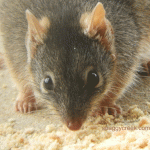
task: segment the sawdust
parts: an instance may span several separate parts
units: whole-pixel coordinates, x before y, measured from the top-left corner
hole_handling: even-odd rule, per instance
[[[112,116],[107,114],[103,117],[89,117],[87,121],[84,125],[81,130],[75,132],[70,130],[65,126],[56,127],[52,124],[47,125],[44,129],[36,129],[32,127],[23,129],[14,129],[14,125],[18,123],[11,117],[7,122],[0,124],[0,149],[3,150],[61,150],[92,150],[114,150],[145,149],[150,149],[150,141],[148,140],[150,137],[150,117],[146,116],[142,117],[143,114],[133,119],[131,116],[128,120],[125,119],[127,115],[129,116],[131,111],[123,115],[116,118]],[[136,107],[132,107],[132,115],[134,111],[136,117],[138,112]]]
[[[0,102],[0,150],[132,150],[146,150],[150,149],[150,119],[149,112],[150,104],[149,99],[150,95],[150,91],[149,87],[150,83],[150,77],[143,77],[139,79],[136,85],[135,85],[128,91],[125,94],[117,103],[119,103],[123,109],[124,113],[118,117],[114,118],[114,117],[107,114],[102,117],[89,117],[83,126],[79,131],[70,131],[67,127],[63,125],[59,119],[59,116],[52,115],[51,110],[48,109],[46,102],[42,102],[38,101],[38,110],[33,113],[29,114],[21,114],[14,111],[14,105],[17,94],[16,88],[11,79],[8,71],[4,65],[3,56],[3,49],[1,35],[0,38]]]

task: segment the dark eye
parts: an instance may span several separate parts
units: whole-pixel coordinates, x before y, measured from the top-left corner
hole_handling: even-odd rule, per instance
[[[44,88],[48,90],[53,90],[54,88],[53,82],[50,76],[46,76],[44,80]]]
[[[95,87],[99,82],[99,77],[96,71],[90,71],[88,74],[87,82],[88,86],[93,87]]]

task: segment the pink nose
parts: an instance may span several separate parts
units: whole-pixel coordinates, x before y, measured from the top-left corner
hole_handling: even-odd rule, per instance
[[[73,121],[75,120],[71,121],[67,121],[67,127],[71,130],[75,131],[80,129],[82,125],[83,122],[81,120]]]

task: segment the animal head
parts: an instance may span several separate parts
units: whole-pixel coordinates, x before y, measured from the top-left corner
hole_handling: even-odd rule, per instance
[[[50,101],[52,105],[56,108],[62,119],[71,130],[78,130],[86,119],[88,113],[92,106],[96,105],[96,102],[100,100],[102,96],[106,91],[113,77],[113,72],[115,64],[115,51],[114,42],[113,29],[110,22],[106,17],[106,13],[102,3],[98,3],[95,7],[91,12],[86,12],[81,14],[79,18],[73,18],[69,17],[63,20],[64,21],[58,20],[52,23],[51,18],[44,16],[40,19],[36,18],[28,9],[26,12],[26,16],[28,24],[28,29],[26,37],[26,45],[28,57],[28,62],[34,85],[35,85],[35,90],[41,98]],[[70,15],[68,14],[66,17]]]

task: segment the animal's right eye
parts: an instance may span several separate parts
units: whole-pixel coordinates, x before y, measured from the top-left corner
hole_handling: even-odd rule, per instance
[[[44,84],[44,88],[47,90],[53,90],[54,89],[54,85],[51,77],[50,76],[46,76],[44,79],[44,83],[42,84]]]
[[[95,71],[90,71],[88,74],[87,80],[87,84],[91,87],[93,87],[93,88],[97,86],[99,82],[99,76],[97,72]]]

